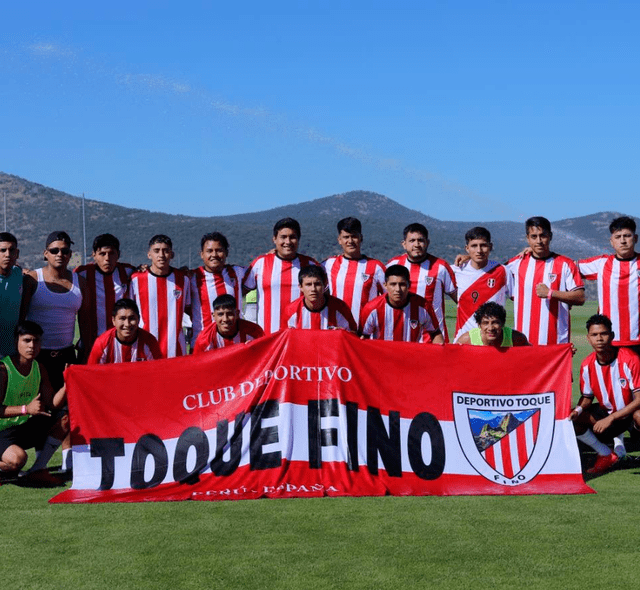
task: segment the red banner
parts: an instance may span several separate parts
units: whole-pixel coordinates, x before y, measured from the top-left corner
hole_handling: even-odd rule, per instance
[[[66,374],[72,430],[74,473],[72,488],[53,498],[51,502],[82,502],[245,499],[271,497],[357,496],[392,495],[565,494],[593,492],[582,479],[580,460],[572,425],[566,419],[570,411],[571,353],[569,345],[514,348],[500,351],[492,348],[451,345],[443,346],[361,340],[343,331],[286,330],[269,337],[198,356],[141,363],[71,367]]]

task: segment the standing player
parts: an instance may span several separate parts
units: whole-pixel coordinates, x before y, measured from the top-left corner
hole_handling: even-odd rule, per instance
[[[598,256],[579,261],[579,270],[586,280],[597,280],[599,307],[599,313],[604,314],[611,319],[615,335],[614,346],[632,346],[636,352],[640,353],[640,254],[634,251],[638,240],[635,221],[629,217],[621,217],[613,220],[609,227],[611,235],[610,242],[616,254]]]
[[[469,344],[477,346],[492,346],[497,348],[519,346],[528,346],[529,344],[525,335],[505,325],[506,321],[506,311],[503,306],[493,301],[488,301],[481,305],[474,314],[475,322],[477,326],[469,331],[462,334],[457,341],[458,344]]]
[[[444,339],[438,327],[437,320],[429,303],[423,298],[410,291],[410,277],[409,270],[401,265],[390,265],[385,272],[385,287],[387,294],[378,297],[368,303],[362,310],[360,325],[363,337],[392,341],[444,343]]]
[[[428,237],[428,231],[424,225],[418,223],[414,223],[404,227],[402,245],[406,253],[389,261],[387,267],[397,264],[403,265],[410,270],[410,278],[411,290],[425,299],[430,303],[437,318],[439,330],[444,336],[445,343],[449,341],[445,318],[444,294],[446,293],[453,301],[457,301],[455,276],[453,271],[447,262],[432,255],[427,252],[430,241]]]
[[[16,325],[21,318],[21,306],[23,286],[23,276],[22,269],[15,264],[19,256],[17,240],[11,233],[1,231],[0,236],[0,358],[15,353],[15,340],[14,333]]]
[[[240,318],[237,300],[232,295],[224,294],[217,297],[213,303],[213,322],[201,332],[195,342],[193,354],[197,355],[212,350],[231,346],[235,344],[245,343],[264,336],[263,330],[256,324]]]
[[[337,225],[338,233],[338,242],[344,251],[341,255],[329,257],[322,263],[328,276],[328,283],[330,294],[342,300],[350,307],[353,318],[359,318],[362,307],[371,300],[384,293],[384,265],[377,260],[367,257],[361,253],[361,246],[363,239],[361,223],[357,218],[348,217],[339,221]]]
[[[163,357],[170,358],[187,354],[182,323],[184,313],[190,314],[190,285],[187,273],[172,267],[170,263],[174,256],[171,239],[165,235],[160,234],[150,238],[148,256],[151,264],[146,272],[137,272],[132,275],[130,287],[130,297],[135,300],[140,311],[141,317],[140,327],[147,330],[157,338]]]
[[[615,336],[610,319],[603,315],[597,314],[587,320],[587,338],[594,351],[582,363],[580,371],[580,382],[581,398],[569,417],[573,421],[578,439],[595,450],[598,456],[595,464],[587,473],[601,473],[613,465],[626,453],[623,441],[623,433],[631,428],[640,429],[640,360],[633,352],[626,348],[619,348],[613,345]],[[614,441],[614,452],[597,438]],[[598,399],[599,405],[591,405],[594,397]]]
[[[298,277],[299,271],[306,266],[319,264],[312,258],[298,253],[299,242],[301,234],[299,222],[291,218],[285,218],[278,221],[273,227],[273,241],[275,245],[275,253],[269,253],[261,255],[252,262],[245,277],[244,285],[248,290],[257,289],[257,322],[267,335],[278,331],[286,327],[285,311],[288,305],[300,296]]]
[[[133,300],[124,297],[115,303],[112,310],[112,328],[101,334],[95,342],[88,359],[88,364],[101,364],[146,361],[162,359],[163,355],[156,339],[153,335],[139,327],[140,315],[137,305]]]
[[[474,315],[476,310],[485,302],[492,301],[503,307],[507,297],[511,296],[513,282],[512,275],[504,266],[488,258],[492,249],[491,234],[485,227],[474,227],[465,234],[466,246],[465,248],[470,260],[460,267],[454,265],[453,269],[456,277],[458,302],[456,328],[454,342],[465,332],[477,327],[477,322]]]
[[[198,267],[192,274],[191,279],[193,335],[194,341],[202,330],[212,325],[212,303],[219,296],[225,293],[235,296],[236,301],[241,301],[242,293],[242,282],[246,271],[245,267],[226,264],[229,248],[228,240],[224,235],[218,232],[204,234],[201,240],[201,250],[200,255],[203,261],[203,266]]]
[[[322,330],[338,328],[357,333],[357,325],[348,306],[344,301],[326,293],[327,283],[327,274],[322,266],[307,266],[301,270],[298,276],[299,285],[302,295],[299,299],[291,303],[285,313],[287,324],[290,328],[307,329],[318,329]]]
[[[87,357],[91,351],[96,338],[111,327],[114,304],[125,296],[131,276],[136,268],[129,264],[119,262],[120,254],[120,244],[118,239],[110,234],[101,234],[94,239],[92,248],[94,263],[87,264],[76,268],[74,272],[85,279],[87,283],[87,300],[86,312],[78,320],[85,325],[87,341],[82,342],[83,356]]]
[[[513,293],[515,324],[516,329],[526,335],[530,343],[540,345],[568,343],[570,339],[570,306],[575,305],[583,305],[585,300],[584,286],[576,265],[573,261],[566,257],[551,252],[550,245],[552,234],[550,222],[545,217],[531,217],[525,223],[527,241],[530,251],[522,256],[516,256],[507,263],[507,267],[514,275]]]

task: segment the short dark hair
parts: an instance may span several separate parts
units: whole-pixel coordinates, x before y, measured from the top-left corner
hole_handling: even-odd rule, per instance
[[[411,223],[404,228],[403,233],[403,239],[405,239],[409,233],[420,233],[424,235],[425,239],[428,239],[429,235],[427,228],[423,224],[417,223]]]
[[[18,243],[16,237],[12,234],[8,232],[0,232],[0,242],[8,242],[12,243],[17,247]]]
[[[303,279],[311,277],[316,278],[322,281],[324,285],[327,285],[328,279],[325,269],[321,266],[313,265],[308,265],[301,269],[298,275],[298,281],[299,285],[302,285]]]
[[[127,298],[123,298],[115,302],[112,312],[112,316],[115,317],[119,310],[130,310],[134,312],[139,318],[140,316],[139,309],[135,301],[131,299]]]
[[[615,219],[610,223],[609,230],[611,234],[623,229],[627,229],[631,230],[635,235],[636,231],[636,223],[632,217],[626,216],[622,216]]]
[[[594,314],[586,321],[586,326],[587,333],[592,325],[604,325],[608,332],[612,332],[613,328],[611,320],[605,315],[601,314]]]
[[[537,227],[550,234],[552,233],[550,221],[544,217],[540,216],[534,216],[527,219],[525,223],[526,232],[528,235],[530,228]]]
[[[385,271],[385,282],[392,276],[402,277],[410,283],[410,274],[409,269],[402,265],[395,264],[388,267]]]
[[[23,335],[31,335],[39,337],[43,335],[43,330],[41,326],[35,322],[28,320],[23,320],[16,325],[14,332],[16,339]]]
[[[352,217],[347,217],[338,221],[337,228],[338,234],[344,231],[350,234],[362,234],[362,225],[360,221],[356,218]]]
[[[201,239],[201,250],[202,252],[207,241],[215,241],[221,243],[226,253],[228,254],[229,247],[229,243],[226,237],[222,233],[218,232],[212,232],[203,235]]]
[[[152,237],[149,242],[149,247],[150,247],[157,243],[164,244],[168,245],[172,250],[172,241],[167,235],[161,234],[157,234]]]
[[[493,301],[488,301],[478,307],[478,308],[474,314],[474,319],[479,326],[483,318],[488,317],[493,317],[499,320],[503,327],[506,322],[506,311],[504,307]]]
[[[483,239],[490,243],[491,241],[491,235],[489,231],[485,228],[480,226],[476,226],[467,231],[465,235],[465,239],[467,244],[472,240]]]
[[[231,308],[235,310],[238,306],[236,298],[232,295],[228,294],[222,294],[216,298],[213,302],[212,307],[213,312],[218,309],[227,309]]]
[[[280,230],[285,229],[290,229],[296,232],[298,239],[301,237],[301,230],[300,225],[298,221],[290,217],[286,217],[276,222],[273,228],[273,236],[276,238]]]
[[[93,242],[93,252],[95,253],[100,249],[109,247],[115,250],[120,254],[120,242],[116,237],[108,233],[104,233],[106,234],[101,234],[96,237]]]

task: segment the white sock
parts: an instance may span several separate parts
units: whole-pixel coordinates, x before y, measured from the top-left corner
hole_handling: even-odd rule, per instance
[[[624,436],[622,433],[621,435],[614,437],[614,451],[618,457],[623,458],[626,454],[626,449],[624,443]]]
[[[596,451],[598,455],[602,456],[606,456],[610,455],[612,451],[610,450],[608,446],[598,440],[595,435],[591,430],[587,430],[584,434],[576,436],[576,438]]]
[[[61,472],[68,472],[72,470],[73,466],[73,462],[72,460],[73,456],[70,448],[66,449],[62,449],[62,459]]]
[[[37,454],[35,462],[31,468],[29,469],[27,473],[31,473],[46,468],[49,461],[57,449],[61,445],[61,441],[49,435],[42,449]]]

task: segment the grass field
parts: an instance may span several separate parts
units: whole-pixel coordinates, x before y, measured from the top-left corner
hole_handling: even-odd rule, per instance
[[[639,576],[633,530],[640,524],[636,502],[640,480],[640,463],[631,460],[620,468],[588,482],[599,493],[585,496],[365,498],[311,499],[94,505],[48,505],[47,500],[60,490],[23,488],[9,484],[0,486],[0,509],[3,531],[0,581],[5,589],[94,588],[150,589],[215,588],[479,588],[632,588]],[[596,310],[593,303],[573,311],[576,367],[587,351],[583,320]]]

